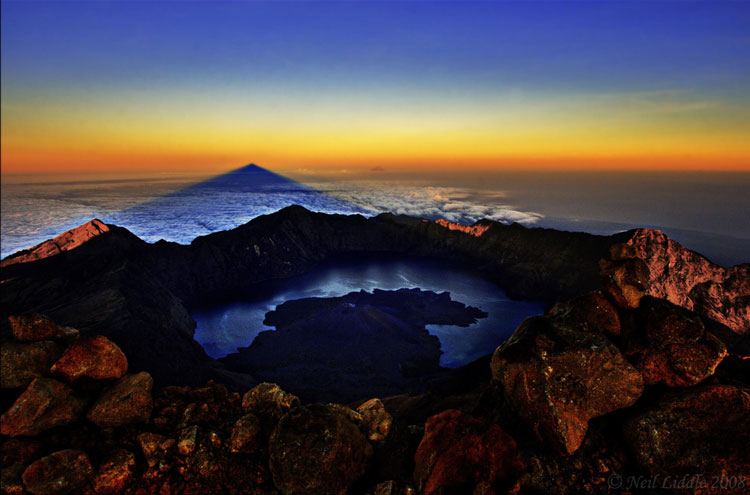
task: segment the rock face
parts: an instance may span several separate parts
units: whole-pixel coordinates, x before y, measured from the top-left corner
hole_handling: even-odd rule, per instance
[[[60,328],[47,316],[36,313],[28,313],[21,315],[12,315],[8,317],[14,338],[19,341],[41,341],[59,338],[63,338],[69,335],[64,328]]]
[[[149,467],[153,467],[166,457],[168,453],[175,445],[176,441],[159,434],[146,432],[138,435],[137,440],[141,447],[144,456]]]
[[[357,408],[357,412],[361,415],[362,420],[362,429],[370,441],[379,442],[383,442],[390,432],[393,420],[380,399],[375,398],[367,401],[362,404]]]
[[[602,291],[596,291],[563,303],[559,303],[551,310],[551,314],[556,318],[580,330],[591,332],[601,333],[609,337],[615,337],[619,335],[621,330],[621,320],[617,309],[607,298]]]
[[[285,413],[294,408],[301,406],[300,399],[296,396],[285,391],[277,384],[264,382],[256,386],[244,394],[242,398],[242,406],[243,410],[253,413],[266,421],[267,424],[275,424]]]
[[[153,380],[148,372],[142,372],[137,374],[126,375],[115,383],[111,388],[106,390],[102,393],[88,412],[87,417],[93,423],[101,427],[109,427],[135,423],[144,423],[149,420],[153,406],[152,394]]]
[[[727,269],[711,262],[698,253],[685,248],[658,230],[646,229],[639,229],[633,232],[627,244],[633,247],[636,256],[648,264],[650,271],[648,294],[654,297],[665,299],[675,304],[695,311],[727,326],[737,333],[744,334],[750,330],[750,262]]]
[[[127,359],[118,346],[104,336],[97,335],[83,337],[77,340],[66,349],[64,353],[51,369],[52,373],[61,377],[70,383],[84,377],[96,380],[115,378],[119,378],[127,372],[128,364]]]
[[[56,380],[49,378],[36,378],[16,401],[11,408],[0,417],[0,433],[13,437],[24,435],[36,435],[53,427],[72,423],[83,413],[86,403],[84,399],[75,394],[71,388]]]
[[[23,472],[23,481],[27,491],[35,495],[63,495],[83,486],[93,475],[93,469],[88,456],[84,451],[68,449],[56,452],[33,463]]]
[[[689,493],[736,493],[747,492],[750,461],[747,448],[750,443],[750,393],[749,389],[722,385],[709,385],[667,395],[646,411],[636,414],[626,422],[624,428],[625,436],[640,465],[654,475],[663,476],[668,473],[673,479],[678,479],[685,475],[692,476],[700,475],[705,485]],[[728,483],[735,482],[745,476],[745,484],[739,488],[737,484],[725,486],[715,481],[718,479]]]
[[[475,237],[480,237],[488,230],[492,227],[492,222],[481,220],[470,226],[448,221],[444,219],[435,220],[435,223],[450,230],[457,230],[471,235]]]
[[[620,308],[638,308],[641,299],[646,293],[649,282],[649,269],[645,262],[639,259],[627,259],[623,260],[600,260],[600,267],[604,289],[613,299]]]
[[[265,380],[277,382],[283,387],[306,399],[345,402],[361,399],[363,395],[392,395],[417,386],[419,377],[436,373],[440,370],[440,341],[425,329],[426,324],[449,324],[467,326],[487,314],[450,299],[450,294],[408,289],[385,291],[376,289],[371,293],[362,291],[335,298],[308,298],[285,302],[266,315],[265,324],[276,326],[276,331],[261,332],[250,346],[220,360],[231,370],[250,373]]]
[[[623,357],[618,348],[602,335],[572,329],[546,316],[528,318],[522,323],[510,339],[493,354],[491,366],[493,379],[502,386],[509,401],[517,411],[523,411],[524,419],[540,440],[567,454],[575,452],[583,440],[590,419],[633,404],[642,394],[643,380],[639,372]]]
[[[721,340],[706,330],[702,320],[696,315],[673,307],[661,299],[645,298],[633,321],[626,325],[623,337],[625,353],[641,373],[647,385],[663,383],[669,386],[678,387],[694,385],[712,375],[727,353],[726,347]]]
[[[135,477],[136,463],[135,455],[131,452],[125,449],[117,449],[109,455],[101,464],[93,480],[93,490],[100,495],[113,495],[121,493],[125,488]]]
[[[477,493],[478,487],[491,487],[501,482],[512,487],[524,466],[519,459],[514,439],[502,430],[498,425],[470,417],[456,410],[447,410],[428,419],[425,428],[424,436],[416,452],[414,478],[421,494],[428,495],[447,493]]]
[[[62,352],[61,348],[54,341],[42,341],[38,342],[0,342],[0,389],[27,387],[34,378],[49,376],[51,366],[58,359]]]
[[[316,495],[321,494],[344,495],[349,487],[364,474],[372,455],[372,448],[356,426],[343,414],[335,409],[323,404],[313,404],[293,409],[283,416],[275,428],[269,441],[270,467],[274,483],[281,492],[287,495]]]
[[[257,416],[253,415],[252,413],[248,413],[237,420],[232,430],[230,441],[230,450],[235,453],[254,453],[260,447],[261,441],[261,423]]]
[[[76,248],[95,237],[109,231],[109,226],[97,219],[93,219],[87,223],[66,232],[52,239],[26,250],[13,254],[0,262],[0,267],[3,267],[18,263],[25,263],[39,260],[53,256]]]

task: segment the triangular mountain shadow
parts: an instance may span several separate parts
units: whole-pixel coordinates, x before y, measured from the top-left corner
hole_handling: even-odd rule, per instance
[[[126,228],[143,239],[152,242],[162,239],[187,244],[196,237],[218,231],[234,228],[245,223],[258,216],[274,212],[292,204],[297,204],[311,210],[329,213],[369,213],[355,205],[314,189],[253,164],[242,167],[111,215],[104,220]]]

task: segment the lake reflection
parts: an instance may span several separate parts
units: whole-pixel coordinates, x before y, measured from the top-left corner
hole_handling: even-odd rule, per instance
[[[510,336],[520,322],[528,316],[543,313],[541,304],[511,300],[494,284],[468,271],[446,266],[437,262],[418,259],[401,259],[359,262],[355,261],[320,267],[303,276],[288,279],[273,290],[247,299],[194,310],[190,313],[197,323],[195,338],[211,357],[218,358],[233,352],[238,348],[248,346],[259,332],[274,329],[262,324],[265,314],[286,301],[308,297],[338,297],[353,291],[380,289],[418,288],[438,292],[449,291],[452,299],[488,312],[489,316],[468,327],[460,327],[449,325],[427,325],[428,330],[440,339],[443,352],[440,364],[446,367],[459,367],[489,353]]]

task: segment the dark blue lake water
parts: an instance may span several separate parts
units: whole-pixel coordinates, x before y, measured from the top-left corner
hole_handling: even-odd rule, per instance
[[[195,310],[191,314],[197,323],[195,338],[212,358],[222,357],[250,344],[259,332],[273,329],[262,324],[266,313],[285,301],[308,297],[334,297],[361,290],[371,291],[375,288],[390,290],[402,288],[418,288],[438,292],[449,291],[453,300],[477,307],[489,314],[468,327],[445,325],[429,325],[427,329],[441,340],[443,353],[440,363],[446,367],[459,367],[491,352],[511,335],[520,322],[528,316],[543,313],[541,304],[510,300],[500,288],[476,274],[432,261],[408,259],[404,260],[382,260],[366,262],[352,262],[319,268],[305,275],[284,281],[283,287],[248,299]]]

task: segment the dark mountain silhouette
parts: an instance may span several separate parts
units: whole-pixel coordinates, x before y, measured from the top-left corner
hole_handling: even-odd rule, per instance
[[[598,261],[608,256],[610,245],[632,241],[640,251],[637,255],[648,260],[661,244],[649,243],[644,231],[631,231],[607,237],[483,221],[469,233],[423,219],[385,214],[372,218],[314,213],[296,205],[254,220],[238,228],[197,238],[188,246],[165,242],[148,244],[125,229],[111,225],[71,250],[58,252],[51,250],[47,258],[26,251],[5,259],[0,274],[3,286],[0,318],[31,311],[45,313],[65,325],[75,326],[84,333],[95,332],[108,336],[132,357],[132,369],[151,371],[158,383],[204,383],[209,376],[240,387],[253,379],[247,375],[232,374],[208,356],[193,338],[195,324],[187,309],[200,302],[240,295],[246,290],[308,271],[320,263],[334,260],[343,255],[423,256],[440,259],[444,263],[473,268],[504,289],[510,297],[541,302],[547,306],[601,287]],[[696,310],[742,334],[742,321],[747,322],[747,264],[724,270],[713,270],[708,260],[678,245],[671,245],[668,256],[681,262],[669,263],[668,278],[661,277],[662,264],[653,264],[653,291],[680,279]],[[701,266],[698,279],[692,275],[696,266]]]

